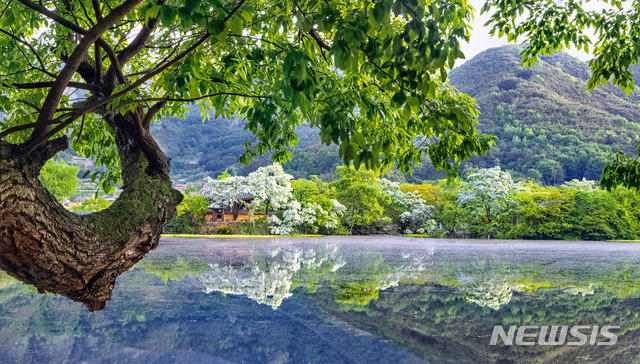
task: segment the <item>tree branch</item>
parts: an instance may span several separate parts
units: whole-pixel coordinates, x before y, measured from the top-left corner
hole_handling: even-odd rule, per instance
[[[15,40],[15,41],[27,46],[34,55],[36,59],[40,65],[43,72],[55,78],[56,76],[48,71],[46,69],[43,61],[38,54],[33,46],[29,43],[24,40],[5,30],[0,28],[0,33],[6,34],[8,36]]]
[[[95,65],[95,69],[94,84],[99,85],[102,77],[102,51],[100,46],[96,43],[95,45],[94,43]]]
[[[148,130],[150,127],[151,121],[160,110],[164,107],[167,102],[166,100],[162,100],[157,102],[149,108],[149,109],[145,115],[143,121],[142,120],[142,125],[145,130]]]
[[[9,0],[3,10],[0,14],[0,19],[2,18],[8,9],[11,4],[13,0]]]
[[[102,14],[100,6],[100,2],[99,4],[98,0],[92,0],[92,4],[97,21],[98,20],[102,19]]]
[[[163,97],[132,100],[125,103],[121,104],[114,108],[108,111],[112,113],[125,107],[134,104],[139,104],[149,102],[191,102],[197,101],[208,98],[219,96],[237,96],[242,97],[263,99],[267,99],[271,98],[270,96],[256,95],[245,94],[232,92],[219,92],[192,98],[167,98]],[[157,104],[153,105],[156,106]]]
[[[20,83],[15,83],[11,85],[3,84],[1,86],[8,87],[14,87],[20,89],[32,89],[52,87],[54,85],[54,81],[42,81],[44,82]],[[79,82],[69,82],[67,85],[68,88],[72,88],[88,90],[93,91],[99,91],[100,89],[98,86],[90,84]]]
[[[86,35],[89,31],[72,22],[56,14],[52,11],[41,5],[28,0],[16,0],[31,9],[51,19],[69,29],[81,35]],[[100,38],[95,41],[99,45],[104,49],[113,64],[118,64],[118,58],[111,46],[101,38]],[[124,76],[121,70],[117,74],[121,82],[125,82]],[[138,1],[135,1],[136,5],[142,0]],[[128,1],[120,6],[130,3]],[[109,27],[114,24],[112,22]],[[97,27],[100,23],[98,21]]]
[[[112,63],[107,72],[107,79],[106,83],[109,90],[114,87],[113,76],[115,72],[120,82],[124,83],[125,77],[123,73],[122,68],[129,60],[143,48],[149,37],[153,32],[159,22],[159,16],[151,19],[141,27],[142,28],[136,37],[121,51],[117,57],[118,61],[117,63]],[[158,0],[159,5],[166,3],[166,0]]]
[[[315,28],[312,28],[309,32],[309,33],[311,36],[316,42],[320,47],[326,50],[330,50],[331,48],[330,46],[326,44],[319,34]]]
[[[44,143],[52,136],[61,131],[77,119],[99,107],[137,88],[156,75],[161,73],[168,68],[192,52],[210,38],[211,34],[207,33],[192,45],[173,59],[155,70],[137,80],[124,89],[103,99],[95,101],[77,112],[66,120],[47,132],[35,138],[27,144],[23,146],[23,153],[30,153],[43,143]],[[241,0],[224,19],[225,22],[239,10],[246,0]],[[113,10],[105,19],[111,16],[119,8],[130,2],[126,3]],[[143,0],[132,0],[136,3]],[[104,23],[98,22],[97,26]],[[29,0],[17,0],[20,2]]]
[[[9,128],[1,132],[0,133],[0,139],[2,139],[7,136],[14,133],[24,130],[33,129],[36,125],[40,125],[36,122],[32,122],[34,123],[30,123],[14,126]],[[63,116],[62,116],[52,120],[45,122],[49,125],[54,125],[60,123]]]
[[[132,10],[132,9],[143,0],[128,0],[114,9],[104,18],[88,31],[84,35],[65,64],[59,75],[54,82],[43,104],[43,106],[36,122],[44,122],[52,118],[63,93],[78,67],[86,56],[90,48],[101,36],[108,28]],[[40,138],[48,133],[48,125],[35,126],[32,136],[28,142],[27,149],[31,151],[46,141]],[[49,10],[39,5],[34,4],[27,0],[17,0],[23,3],[27,3],[36,7],[40,7],[49,12]]]
[[[150,19],[147,23],[142,26],[142,28],[136,37],[119,53],[118,58],[122,66],[129,61],[131,57],[140,51],[144,46],[149,37],[158,25],[160,17],[158,16],[155,18]],[[166,0],[158,0],[158,5],[166,4]]]
[[[16,101],[24,104],[34,109],[39,112],[40,110],[40,108],[36,105],[28,101],[20,99],[19,99]]]
[[[247,0],[241,0],[223,20],[225,22],[229,20],[241,7],[245,2]]]
[[[83,115],[82,118],[81,125],[78,133],[78,137],[77,137],[75,142],[74,145],[75,146],[78,144],[82,137],[82,134],[85,123],[85,119],[86,115]]]

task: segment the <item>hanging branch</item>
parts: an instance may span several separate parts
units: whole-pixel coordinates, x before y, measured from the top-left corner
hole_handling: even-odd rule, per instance
[[[128,0],[114,9],[104,18],[88,31],[80,41],[65,64],[65,65],[54,82],[44,102],[37,120],[41,125],[35,127],[29,143],[31,144],[27,149],[32,150],[45,141],[40,140],[42,136],[47,134],[49,127],[45,123],[46,120],[50,120],[53,116],[64,91],[80,64],[84,59],[90,48],[110,26],[114,24],[143,0]],[[51,12],[42,6],[34,4],[27,0],[17,0],[23,3],[28,3],[38,7],[42,7],[48,12]],[[34,140],[39,140],[39,142],[34,144]]]

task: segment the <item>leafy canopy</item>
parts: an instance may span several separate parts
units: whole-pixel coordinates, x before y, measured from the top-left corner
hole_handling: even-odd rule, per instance
[[[221,116],[230,119],[243,119],[255,138],[244,143],[245,152],[240,158],[241,163],[272,150],[274,160],[285,161],[291,158],[288,148],[297,142],[296,128],[305,122],[319,129],[323,143],[340,145],[340,157],[347,163],[381,170],[395,165],[406,172],[426,153],[436,167],[456,175],[459,163],[474,154],[486,153],[494,140],[489,136],[479,136],[474,126],[479,112],[471,99],[448,85],[447,74],[461,57],[460,42],[468,41],[473,9],[465,0],[383,0],[379,1],[257,0],[106,0],[98,2],[86,0],[50,1],[14,0],[0,7],[0,58],[3,68],[0,74],[0,137],[15,143],[26,141],[33,123],[54,125],[44,138],[67,134],[72,138],[74,151],[96,160],[98,167],[108,167],[101,177],[104,188],[119,182],[119,167],[114,132],[103,120],[114,113],[140,112],[148,119],[158,120],[163,116],[185,116],[191,104],[198,104],[204,119]],[[63,63],[82,45],[83,35],[96,28],[122,7],[130,9],[108,26],[71,78],[51,120],[37,118]]]

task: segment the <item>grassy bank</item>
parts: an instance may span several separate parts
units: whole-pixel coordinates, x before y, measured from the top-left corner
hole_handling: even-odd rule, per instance
[[[248,235],[232,234],[230,235],[212,234],[162,234],[161,237],[173,237],[196,238],[211,238],[215,237],[216,238],[265,238],[288,237],[320,237],[324,235],[285,235],[287,236],[281,235]]]

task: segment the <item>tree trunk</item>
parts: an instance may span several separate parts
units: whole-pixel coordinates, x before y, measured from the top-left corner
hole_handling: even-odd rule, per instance
[[[135,264],[148,252],[157,246],[162,228],[171,217],[182,198],[181,194],[172,188],[168,175],[170,162],[162,153],[146,130],[140,130],[139,115],[130,113],[125,116],[114,116],[109,122],[115,131],[123,172],[123,193],[108,209],[90,215],[78,216],[66,210],[40,183],[38,175],[44,163],[59,151],[66,149],[68,145],[66,137],[51,140],[25,157],[19,147],[0,140],[0,268],[19,280],[35,286],[39,292],[50,292],[60,294],[85,304],[91,311],[103,309],[110,298],[117,277]]]
[[[233,219],[235,221],[237,221],[239,214],[239,213],[241,206],[238,202],[234,202],[232,205],[232,209]]]

